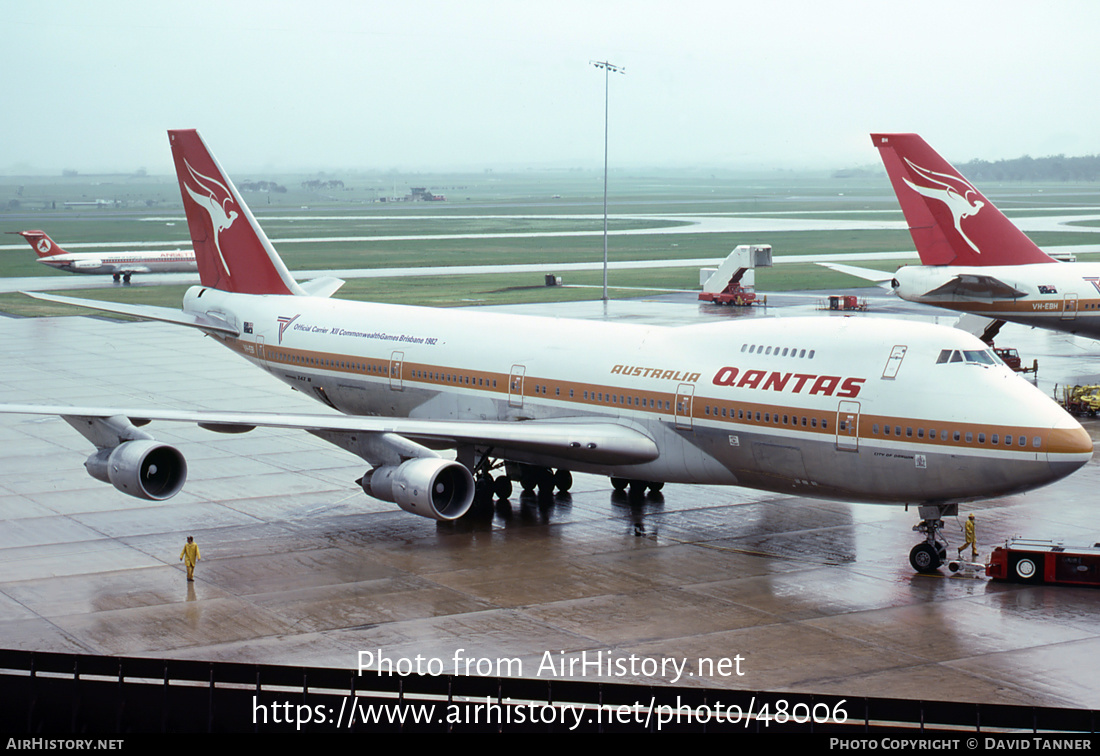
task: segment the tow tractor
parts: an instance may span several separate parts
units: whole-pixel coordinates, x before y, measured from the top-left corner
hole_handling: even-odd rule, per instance
[[[738,245],[716,269],[705,268],[700,271],[702,290],[698,297],[700,301],[721,305],[741,306],[766,305],[766,297],[756,295],[754,275],[756,267],[772,267],[772,249],[769,244]]]
[[[1016,538],[1007,541],[1005,546],[994,548],[985,574],[991,578],[1025,583],[1094,586],[1100,586],[1100,543],[1089,546],[1067,546],[1060,541]]]

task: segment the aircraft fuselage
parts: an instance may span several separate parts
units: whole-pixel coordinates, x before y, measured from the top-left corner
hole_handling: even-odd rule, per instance
[[[1088,460],[1092,447],[1087,433],[1049,399],[998,361],[978,339],[959,331],[909,322],[892,322],[887,337],[881,323],[860,319],[758,319],[672,328],[363,303],[317,298],[233,294],[194,286],[185,297],[184,310],[221,319],[241,330],[241,337],[215,336],[281,380],[346,414],[476,421],[610,420],[648,434],[660,451],[656,458],[639,464],[619,465],[496,449],[494,455],[514,461],[643,480],[736,485],[809,496],[884,503],[958,501],[1023,491],[1062,477]],[[941,361],[945,350],[971,356],[957,362]]]
[[[114,274],[189,272],[195,272],[197,268],[194,255],[191,251],[178,250],[176,251],[144,251],[96,254],[92,253],[67,253],[38,258],[38,262],[56,269],[78,274]]]
[[[904,266],[895,273],[895,292],[903,299],[1016,323],[1100,338],[1100,264],[1086,263],[1040,263],[1008,266]],[[966,277],[994,279],[1018,293],[1005,292],[994,296],[980,287],[956,287],[957,291],[943,291],[944,286],[951,288],[951,282]]]

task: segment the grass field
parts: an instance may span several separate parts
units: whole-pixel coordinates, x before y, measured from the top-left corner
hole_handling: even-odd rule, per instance
[[[602,272],[557,272],[554,265],[602,260],[602,176],[594,172],[566,171],[516,174],[289,176],[261,177],[286,187],[285,193],[247,192],[243,195],[291,270],[535,263],[563,276],[567,284],[600,284]],[[658,233],[689,222],[675,216],[689,214],[729,217],[761,215],[817,220],[902,220],[885,176],[848,179],[780,173],[765,177],[655,172],[612,175],[609,230],[643,232],[609,237],[610,260],[720,259],[740,243],[770,243],[776,256],[913,250],[911,238],[906,230],[786,231],[761,234],[712,233]],[[99,244],[155,243],[166,249],[190,246],[175,177],[119,176],[0,178],[0,231],[42,228],[61,245],[83,245],[77,251],[94,251]],[[350,299],[443,306],[590,299],[600,296],[593,288],[544,288],[541,273],[350,280],[336,296]],[[1100,187],[1072,185],[986,187],[989,196],[1012,216],[1095,212],[1100,205]],[[757,273],[757,288],[768,291],[862,286],[865,282],[809,264],[780,264]],[[696,267],[611,272],[612,297],[638,296],[637,288],[698,289]],[[138,275],[132,287],[114,287],[105,277],[103,289],[81,289],[76,296],[177,307],[185,286],[142,286]],[[37,264],[29,247],[18,237],[0,237],[0,277],[68,275]],[[21,295],[0,295],[0,311],[23,317],[76,311],[35,301]],[[1096,243],[1094,234],[1068,232],[1036,233],[1032,238],[1042,246]],[[413,186],[425,186],[448,197],[445,202],[380,202]],[[465,234],[534,234],[563,232],[591,235],[461,239],[440,236]],[[305,180],[343,180],[343,189],[314,191],[304,188]],[[898,263],[870,261],[859,265],[892,271]],[[258,177],[234,176],[239,186]]]

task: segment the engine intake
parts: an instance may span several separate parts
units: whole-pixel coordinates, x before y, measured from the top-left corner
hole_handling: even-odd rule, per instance
[[[159,501],[169,499],[181,490],[186,479],[187,469],[185,460],[181,453],[174,447],[150,440],[135,440],[125,442],[115,447],[102,449],[88,458],[84,465],[93,478],[110,483],[119,491],[138,498]]]
[[[448,521],[456,520],[468,512],[474,500],[475,487],[473,477],[469,470],[459,463],[437,458],[425,457],[410,460],[395,466],[382,466],[369,471],[360,481],[362,488],[369,496],[396,503],[405,511],[435,520]]]

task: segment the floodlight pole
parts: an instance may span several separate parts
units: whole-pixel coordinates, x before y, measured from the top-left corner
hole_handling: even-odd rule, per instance
[[[608,212],[607,207],[608,185],[608,132],[609,76],[611,72],[625,74],[625,68],[610,63],[606,61],[591,61],[592,65],[605,71],[605,132],[603,206],[604,221],[603,228],[604,255],[603,262],[603,300],[606,304],[609,298],[608,293]]]

